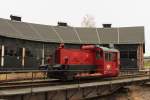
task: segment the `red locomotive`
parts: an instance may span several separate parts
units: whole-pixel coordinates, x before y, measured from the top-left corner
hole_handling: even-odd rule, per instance
[[[89,77],[113,77],[118,75],[119,71],[119,63],[120,65],[119,56],[119,51],[115,49],[110,49],[105,47],[101,47],[97,45],[84,45],[79,49],[65,48],[64,45],[60,45],[60,46],[61,47],[57,48],[55,56],[56,64],[51,66],[51,71],[48,73],[49,77],[58,78],[62,79],[71,80],[76,78]]]

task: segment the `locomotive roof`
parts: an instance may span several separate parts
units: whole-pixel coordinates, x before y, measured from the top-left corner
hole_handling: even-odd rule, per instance
[[[110,51],[115,52],[119,52],[117,49],[113,48],[101,47],[100,48],[104,51]]]
[[[145,42],[144,37],[144,28],[143,26],[133,27],[128,27],[110,28],[87,28],[79,27],[61,26],[57,26],[45,25],[29,23],[23,22],[13,21],[6,19],[4,19],[0,18],[0,36],[12,38],[22,39],[27,40],[45,42],[64,43],[84,44],[107,44],[111,43],[116,44],[136,44],[143,43]]]

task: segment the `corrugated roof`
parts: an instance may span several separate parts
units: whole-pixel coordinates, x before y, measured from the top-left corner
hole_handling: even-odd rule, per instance
[[[104,44],[107,43],[114,43],[115,44],[119,42],[118,39],[118,34],[117,30],[119,29],[115,28],[98,28],[98,32],[100,39],[100,43]]]
[[[144,28],[143,26],[133,27],[129,27],[111,28],[92,28],[74,27],[69,27],[57,26],[43,25],[30,23],[13,21],[5,19],[0,18],[0,36],[4,36],[6,37],[22,39],[34,41],[49,42],[54,42],[58,43],[62,42],[67,43],[73,43],[78,44],[82,43],[87,44],[107,44],[111,43],[118,44],[132,44],[143,43],[145,42],[144,37]]]

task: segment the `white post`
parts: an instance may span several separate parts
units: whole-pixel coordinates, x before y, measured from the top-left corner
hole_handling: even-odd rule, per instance
[[[1,47],[1,65],[3,68],[4,64],[4,53],[5,49],[3,44]]]
[[[25,48],[23,46],[22,51],[22,65],[24,68],[25,60]]]
[[[120,32],[119,28],[117,28],[118,38],[118,45],[120,42]]]
[[[44,49],[44,45],[43,43],[42,54],[42,65],[44,65],[44,54],[45,56]]]

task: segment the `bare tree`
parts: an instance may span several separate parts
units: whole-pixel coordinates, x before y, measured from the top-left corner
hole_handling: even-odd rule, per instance
[[[88,14],[83,17],[83,22],[82,20],[81,26],[86,27],[95,27],[95,21],[94,17]]]

